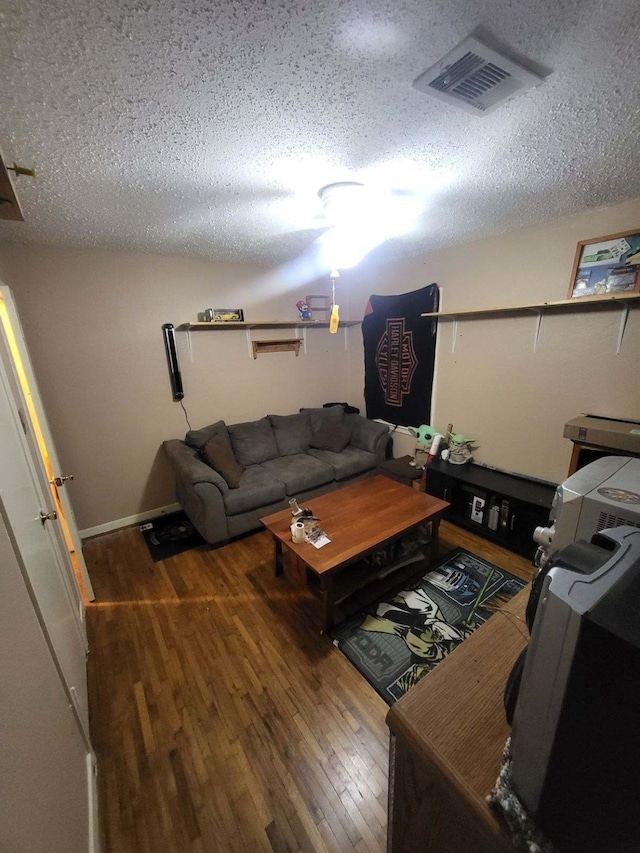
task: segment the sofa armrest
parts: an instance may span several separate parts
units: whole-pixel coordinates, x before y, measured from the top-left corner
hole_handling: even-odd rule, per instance
[[[183,441],[176,439],[163,441],[163,446],[170,461],[176,477],[182,484],[194,486],[199,483],[210,483],[216,486],[223,495],[229,493],[229,488],[224,478],[202,460],[196,450],[186,445]]]
[[[360,415],[348,415],[349,418],[353,418],[353,429],[350,443],[358,448],[375,454],[378,465],[385,461],[387,445],[391,439],[388,426],[368,419]]]

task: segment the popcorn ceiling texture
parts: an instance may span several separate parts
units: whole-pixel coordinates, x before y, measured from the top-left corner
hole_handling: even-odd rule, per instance
[[[27,222],[0,222],[0,240],[172,252],[220,260],[280,262],[306,254],[319,232],[317,188],[337,179],[383,180],[428,200],[418,233],[387,246],[389,253],[417,253],[640,195],[638,136],[640,129],[640,4],[635,0],[429,0],[348,0],[100,0],[17,0],[0,10],[0,143],[6,160],[37,167],[38,179],[18,178],[15,184]],[[542,85],[483,118],[470,116],[411,89],[411,81],[481,24],[522,56],[552,72]]]

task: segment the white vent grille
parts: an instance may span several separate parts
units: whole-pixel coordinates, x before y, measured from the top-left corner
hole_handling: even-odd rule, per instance
[[[600,512],[598,517],[597,528],[598,532],[604,529],[612,528],[623,525],[631,525],[629,526],[640,528],[640,524],[626,519],[620,518],[612,514],[608,514],[604,512]]]
[[[541,78],[494,51],[475,38],[469,37],[441,60],[418,77],[413,83],[413,88],[477,115],[487,114],[515,95],[526,91],[542,82]]]

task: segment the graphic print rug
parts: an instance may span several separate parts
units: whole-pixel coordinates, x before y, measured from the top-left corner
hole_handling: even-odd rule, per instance
[[[334,643],[387,702],[391,705],[433,668],[450,652],[490,617],[495,611],[526,585],[524,581],[459,547],[404,588],[371,605],[365,610],[346,620],[328,633]]]

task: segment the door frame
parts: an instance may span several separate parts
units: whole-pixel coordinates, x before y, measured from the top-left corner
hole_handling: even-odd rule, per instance
[[[54,478],[62,478],[62,470],[44,408],[14,299],[10,288],[0,282],[0,333],[8,361],[7,371],[15,404],[20,416],[25,434],[32,433],[29,445],[29,456],[37,471],[39,479],[45,481],[51,493],[57,516],[57,537],[62,542],[72,582],[79,590],[81,600],[94,601],[95,596],[82,551],[82,546],[72,505],[64,483],[57,485]],[[31,429],[27,430],[24,419],[28,419]],[[44,446],[48,459],[43,455],[42,446]]]

